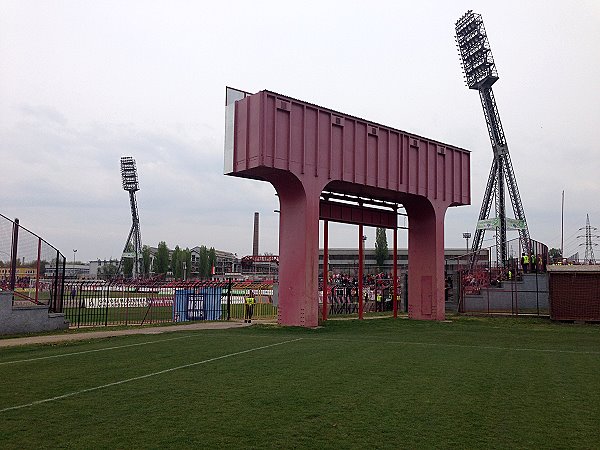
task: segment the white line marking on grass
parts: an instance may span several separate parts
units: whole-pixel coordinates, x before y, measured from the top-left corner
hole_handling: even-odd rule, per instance
[[[182,369],[204,364],[227,358],[244,354],[281,345],[296,342],[304,338],[296,338],[298,339],[289,340],[241,351],[228,354],[204,360],[167,369],[110,383],[69,393],[54,397],[36,401],[29,403],[0,409],[0,413],[21,409],[41,404],[59,400],[86,393],[143,379],[171,372]]]
[[[215,337],[226,338],[237,337],[232,335],[227,336],[220,334],[199,333],[183,336],[151,341],[146,341],[139,343],[129,344],[118,346],[113,346],[104,348],[80,351],[54,355],[31,358],[25,359],[0,362],[0,366],[5,365],[30,362],[49,359],[59,358],[67,356],[74,356],[91,353],[101,352],[111,350],[116,350],[124,348],[153,344],[196,337]],[[260,338],[265,336],[244,336],[244,339],[251,338]],[[122,337],[120,336],[110,336],[113,337]],[[65,341],[69,343],[74,341]]]
[[[41,360],[58,358],[68,356],[72,356],[118,349],[139,346],[170,341],[190,338],[191,337],[195,337],[198,335],[188,335],[186,336],[181,336],[173,338],[151,341],[145,341],[140,343],[128,344],[119,346],[115,346],[97,349],[88,350],[76,352],[31,358],[27,359],[0,362],[0,366],[4,365],[36,361]]]
[[[571,350],[549,349],[521,348],[508,347],[490,346],[483,346],[460,344],[429,343],[423,342],[399,341],[376,341],[348,339],[320,338],[305,337],[304,340],[338,341],[341,342],[366,343],[381,344],[395,344],[440,347],[463,348],[494,350],[501,350],[529,352],[554,353],[577,354],[581,354],[600,355],[600,351],[585,351]]]

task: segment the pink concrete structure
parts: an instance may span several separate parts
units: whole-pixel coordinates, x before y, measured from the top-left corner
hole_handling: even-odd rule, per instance
[[[321,204],[320,195],[323,190],[401,203],[407,212],[409,223],[409,317],[417,319],[443,320],[445,316],[444,303],[444,217],[447,207],[470,204],[470,153],[465,150],[267,91],[262,91],[228,104],[225,149],[225,174],[267,181],[275,187],[280,201],[280,219],[279,324],[313,327],[318,325],[318,268],[319,220],[323,212],[329,220],[336,213]],[[387,218],[365,217],[366,224]]]

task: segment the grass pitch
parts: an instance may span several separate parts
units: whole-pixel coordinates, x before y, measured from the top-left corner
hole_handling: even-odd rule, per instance
[[[140,335],[47,346],[34,346],[3,349],[0,356],[0,448],[316,448],[595,448],[600,440],[600,327],[564,325],[535,320],[461,318],[448,323],[384,319],[333,321],[316,330],[264,326],[220,331],[184,331],[154,335]]]

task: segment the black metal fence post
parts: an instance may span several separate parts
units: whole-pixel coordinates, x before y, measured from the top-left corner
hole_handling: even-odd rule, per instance
[[[231,278],[229,278],[228,281],[227,303],[227,318],[228,322],[230,320],[231,306],[231,292],[233,283]]]
[[[10,281],[9,290],[14,292],[15,288],[16,280],[16,274],[17,260],[18,256],[17,254],[18,246],[19,218],[15,218],[13,225],[13,233],[11,255],[11,266]]]
[[[54,305],[56,305],[57,301],[57,297],[60,289],[59,288],[59,267],[60,253],[57,249],[56,254],[55,266],[54,275],[54,279],[52,283],[53,285],[50,302]]]
[[[66,258],[63,257],[62,274],[62,275],[60,279],[60,285],[59,294],[57,297],[57,302],[55,305],[55,311],[53,312],[62,312],[62,301],[64,293],[65,274],[66,272]]]
[[[123,285],[121,287],[123,299],[124,299],[126,303],[125,318],[125,325],[127,326],[129,323],[129,312],[130,302],[131,298],[129,290],[126,291],[126,287],[127,286]]]
[[[538,270],[536,270],[535,281],[536,279],[536,313],[539,318],[540,315],[539,294],[538,274]]]
[[[39,298],[39,293],[41,260],[41,256],[42,240],[38,236],[37,257],[36,269],[35,290],[35,303],[40,305]],[[49,311],[51,312],[52,305],[49,300],[48,305]]]
[[[111,288],[112,280],[109,280],[107,288],[106,297],[105,317],[105,321],[104,326],[108,326],[109,303]],[[104,298],[103,286],[101,289],[101,298]]]
[[[72,307],[77,304],[77,328],[79,328],[81,323],[82,303],[81,298],[79,299],[78,300],[76,295],[75,298],[71,300],[71,307]]]

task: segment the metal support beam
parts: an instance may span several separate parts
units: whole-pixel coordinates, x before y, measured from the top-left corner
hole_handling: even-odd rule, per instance
[[[324,220],[324,241],[323,264],[323,290],[322,313],[322,320],[325,321],[327,320],[328,306],[328,220]]]
[[[398,255],[397,248],[397,226],[393,230],[393,295],[392,299],[393,303],[393,314],[395,319],[397,318],[398,312],[397,294],[398,290],[397,275],[397,259]]]
[[[343,203],[321,200],[319,208],[320,210],[320,218],[324,220],[329,220],[341,223],[353,224],[362,223],[363,225],[384,228],[394,228],[397,223],[397,214],[393,211],[389,211],[381,209],[370,208],[360,205],[352,205]]]
[[[363,237],[363,226],[361,223],[358,228],[359,240],[358,242],[359,246],[359,258],[358,262],[359,266],[358,275],[358,291],[359,299],[358,297],[359,315],[359,319],[363,320],[363,266],[364,252],[363,248],[364,244]]]

